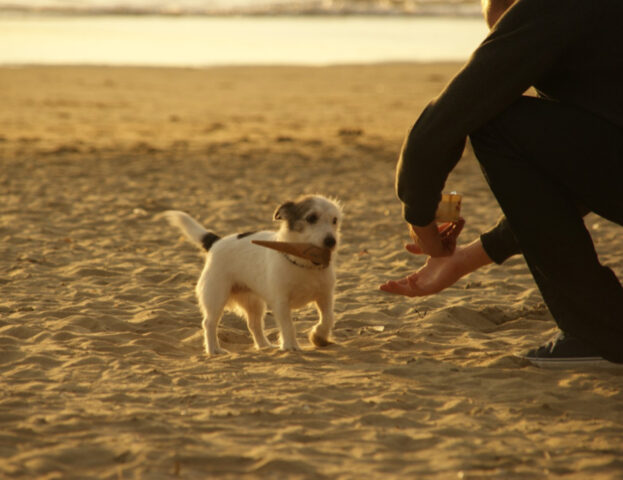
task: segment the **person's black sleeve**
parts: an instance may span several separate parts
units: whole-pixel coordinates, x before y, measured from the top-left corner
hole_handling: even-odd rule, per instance
[[[499,265],[512,256],[521,253],[521,249],[512,230],[506,217],[502,216],[496,225],[485,233],[481,234],[480,239],[482,245],[489,258],[495,263]],[[577,207],[580,214],[583,217],[589,213],[589,209],[582,204],[578,203]]]
[[[480,238],[483,248],[491,260],[495,263],[499,265],[512,256],[522,252],[513,233],[505,217],[501,217],[496,226],[481,235]]]
[[[502,111],[547,73],[549,69],[583,34],[594,15],[594,2],[583,0],[519,0],[501,19],[465,65],[436,99],[429,103],[407,136],[398,161],[396,179],[397,194],[403,204],[403,214],[406,221],[414,225],[423,226],[433,221],[442,190],[448,175],[460,158],[468,135],[484,125]]]

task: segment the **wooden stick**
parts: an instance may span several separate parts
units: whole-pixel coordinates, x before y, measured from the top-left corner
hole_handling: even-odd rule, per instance
[[[299,257],[310,261],[317,265],[328,266],[331,258],[331,250],[327,248],[319,247],[309,243],[280,242],[274,241],[252,240],[252,243]]]

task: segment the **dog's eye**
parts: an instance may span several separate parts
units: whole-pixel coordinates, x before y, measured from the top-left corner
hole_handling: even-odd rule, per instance
[[[313,214],[309,214],[306,218],[306,221],[311,224],[313,224],[317,222],[318,221],[318,217],[315,213],[311,213]]]
[[[332,223],[334,224],[332,225],[337,225],[338,221],[337,217],[334,217]]]

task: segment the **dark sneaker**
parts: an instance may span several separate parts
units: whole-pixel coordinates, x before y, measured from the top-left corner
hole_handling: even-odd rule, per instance
[[[601,366],[618,365],[610,363],[591,347],[574,338],[567,335],[561,332],[558,336],[547,344],[538,348],[531,350],[522,357],[537,366],[547,368],[557,368],[571,366]]]

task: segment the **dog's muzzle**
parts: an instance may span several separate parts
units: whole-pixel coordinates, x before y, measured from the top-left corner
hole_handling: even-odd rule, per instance
[[[336,241],[335,237],[331,236],[333,235],[329,235],[324,239],[323,244],[323,246],[331,249],[335,247],[337,242]]]

